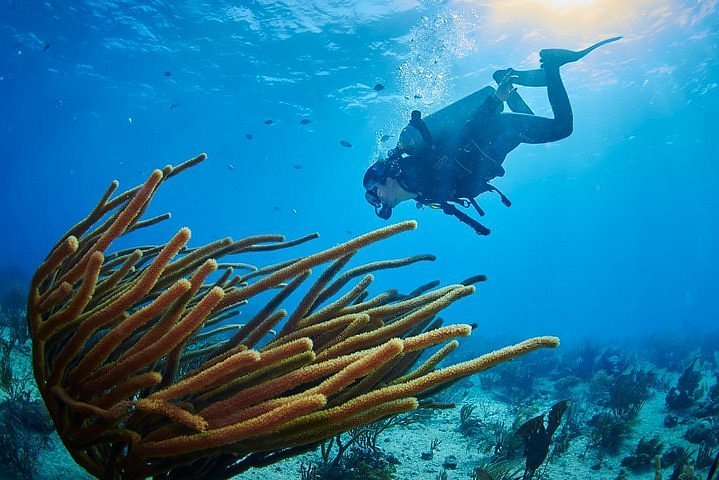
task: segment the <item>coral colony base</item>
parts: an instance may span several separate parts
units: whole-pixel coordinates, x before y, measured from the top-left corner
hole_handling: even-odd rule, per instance
[[[95,208],[60,239],[32,278],[27,317],[33,344],[32,361],[37,386],[63,443],[77,463],[97,478],[227,478],[254,467],[265,466],[316,448],[317,444],[338,434],[420,406],[432,394],[458,380],[534,350],[559,345],[556,337],[533,338],[449,367],[436,367],[458,345],[455,338],[471,334],[470,325],[443,325],[436,315],[451,303],[474,292],[473,279],[457,285],[419,289],[407,296],[390,290],[371,297],[367,290],[373,279],[371,272],[426,260],[427,256],[374,262],[339,273],[361,248],[416,227],[415,222],[404,222],[376,230],[319,253],[259,269],[242,263],[219,263],[222,257],[289,247],[316,237],[312,235],[288,242],[280,235],[262,235],[234,241],[228,237],[201,247],[188,247],[190,229],[182,228],[165,245],[137,247],[109,253],[114,239],[168,218],[170,214],[141,219],[159,184],[206,159],[204,154],[177,166],[153,171],[145,183],[112,198],[119,183],[113,182]],[[276,294],[250,321],[238,328],[225,325],[242,305],[275,288]],[[328,264],[290,313],[280,307],[285,299],[310,278],[312,268]],[[441,345],[433,355],[420,358],[424,350]],[[336,296],[351,281],[356,283],[343,295]]]

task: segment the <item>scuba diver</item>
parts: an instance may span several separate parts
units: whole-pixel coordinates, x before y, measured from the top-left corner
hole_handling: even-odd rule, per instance
[[[578,60],[599,46],[621,39],[615,37],[597,43],[581,51],[561,49],[545,49],[540,51],[540,69],[525,71],[509,69],[496,71],[493,76],[498,85],[497,89],[488,86],[424,118],[418,110],[413,111],[409,125],[401,132],[397,147],[388,152],[387,158],[377,161],[368,168],[364,176],[365,197],[380,218],[388,220],[395,205],[412,198],[420,209],[424,205],[441,210],[471,227],[478,235],[488,235],[491,231],[475,219],[457,208],[472,206],[480,216],[485,215],[474,197],[489,190],[498,193],[504,205],[511,206],[510,200],[488,181],[505,173],[502,164],[509,153],[522,143],[540,144],[558,141],[569,136],[573,129],[573,116],[570,102],[559,72],[561,66]],[[531,87],[545,87],[554,118],[536,116],[518,93],[515,85]],[[503,112],[505,101],[511,112]]]

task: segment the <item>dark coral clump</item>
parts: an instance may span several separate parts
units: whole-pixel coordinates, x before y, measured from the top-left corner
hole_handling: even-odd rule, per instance
[[[620,450],[631,431],[631,426],[623,419],[614,413],[605,411],[596,414],[588,421],[588,425],[593,428],[590,433],[590,440],[588,444],[588,448],[592,448],[597,450],[599,455],[597,467],[601,466],[601,462],[607,454],[616,455]]]
[[[651,396],[651,392],[650,388],[654,381],[656,376],[653,371],[644,371],[641,369],[632,369],[631,371],[617,376],[610,386],[607,406],[619,417],[627,421],[634,419],[639,413],[644,404]]]
[[[369,449],[358,445],[351,448],[339,458],[338,463],[325,463],[302,465],[300,471],[302,480],[391,480],[396,470],[397,460],[392,456],[387,454],[380,449]]]
[[[633,454],[626,457],[622,460],[621,465],[635,471],[647,471],[654,465],[655,457],[661,454],[663,449],[663,445],[659,436],[654,436],[648,439],[642,438],[638,443]]]
[[[677,381],[677,385],[671,388],[667,394],[665,399],[668,410],[683,410],[694,406],[701,397],[703,392],[700,384],[702,377],[702,373],[694,368],[696,362],[695,358],[684,371]]]
[[[16,472],[20,478],[31,479],[35,476],[39,461],[42,457],[41,453],[52,445],[51,434],[55,429],[42,402],[38,400],[30,400],[28,394],[26,396],[14,399],[7,399],[0,404],[0,464],[8,466]]]
[[[458,430],[462,435],[471,437],[480,432],[483,427],[483,422],[479,419],[472,416],[472,415],[477,405],[469,403],[462,406],[460,410],[460,423]]]
[[[714,385],[710,388],[706,397],[697,407],[696,416],[700,418],[707,418],[719,415],[719,375],[717,375]]]
[[[698,444],[705,443],[711,446],[715,446],[719,441],[719,425],[717,425],[707,421],[701,421],[691,424],[684,433],[684,438],[689,442],[693,444]]]

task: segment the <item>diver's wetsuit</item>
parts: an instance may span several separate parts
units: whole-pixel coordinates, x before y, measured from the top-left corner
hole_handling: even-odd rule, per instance
[[[543,70],[549,101],[555,118],[549,118],[519,113],[500,113],[493,118],[483,118],[478,115],[469,122],[460,136],[460,145],[466,145],[473,140],[480,145],[485,146],[483,150],[499,164],[503,162],[507,154],[513,150],[521,143],[539,144],[553,142],[567,137],[572,133],[573,125],[573,116],[571,106],[559,72],[559,67],[546,67],[539,71],[530,72],[535,74]],[[497,98],[491,96],[486,100],[500,103]]]
[[[401,181],[408,190],[419,194],[418,201],[422,203],[440,202],[462,198],[470,199],[490,189],[487,182],[493,178],[504,175],[502,164],[508,153],[522,143],[540,144],[559,140],[570,135],[573,127],[573,116],[570,102],[562,82],[558,67],[546,66],[541,70],[529,72],[536,77],[541,72],[545,73],[537,86],[546,85],[549,101],[555,118],[547,118],[525,113],[502,112],[503,104],[495,95],[488,96],[459,135],[443,144],[438,142],[431,151],[399,159],[402,173]]]

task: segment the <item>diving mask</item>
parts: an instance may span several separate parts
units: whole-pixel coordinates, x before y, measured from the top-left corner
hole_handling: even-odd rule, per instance
[[[365,192],[365,198],[375,209],[376,215],[384,220],[386,220],[390,218],[392,214],[392,209],[389,205],[383,204],[377,193],[377,188],[376,184],[375,186]]]

